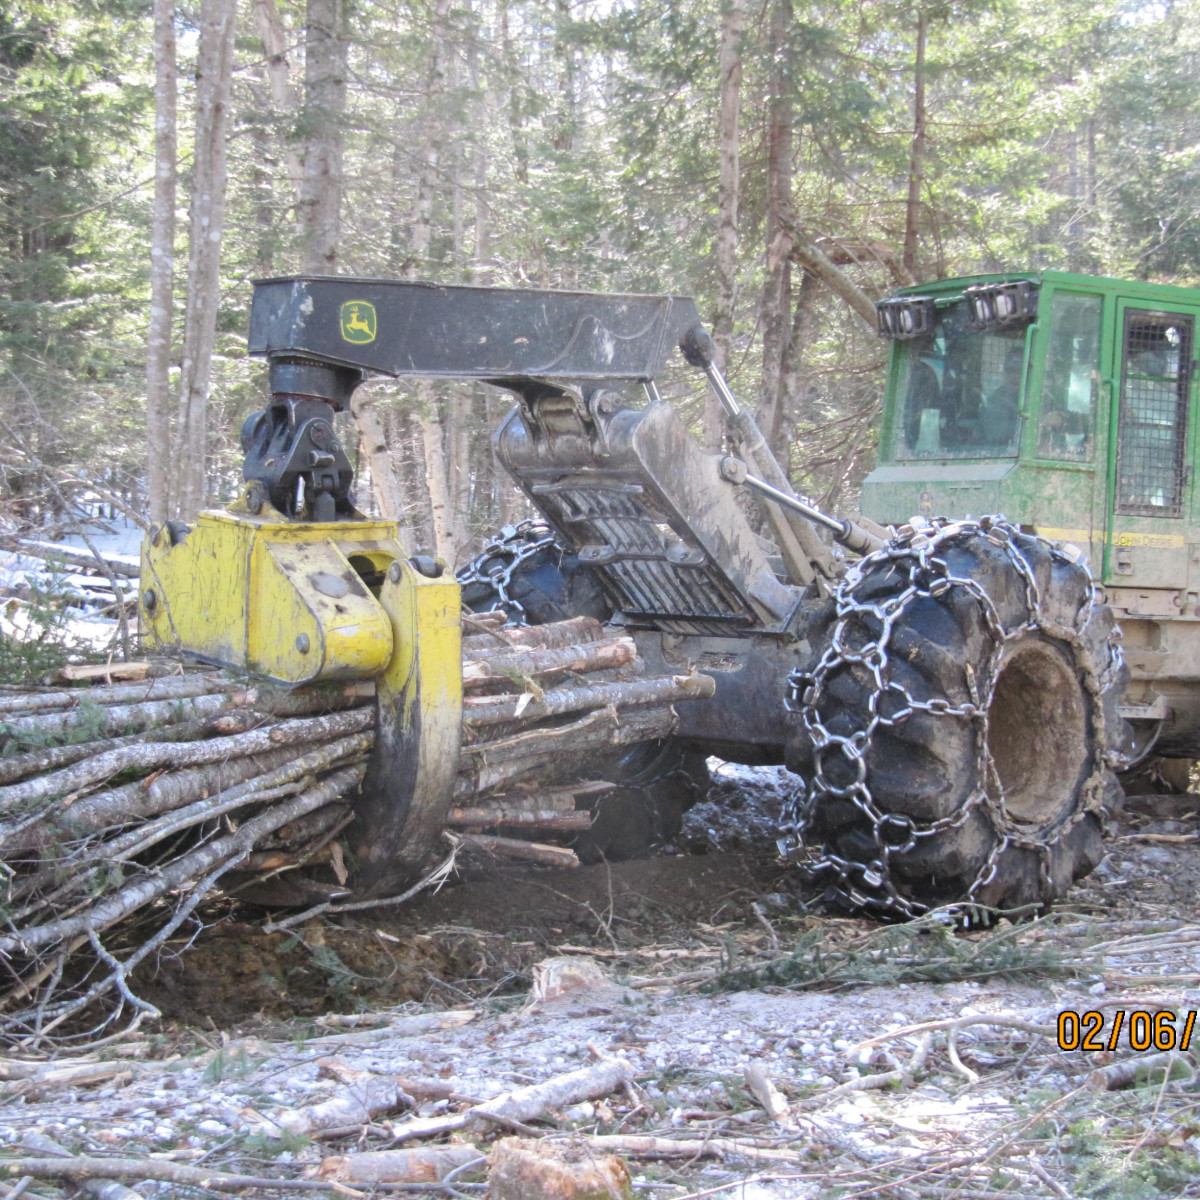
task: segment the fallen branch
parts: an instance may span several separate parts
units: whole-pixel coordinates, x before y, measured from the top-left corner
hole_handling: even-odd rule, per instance
[[[75,1156],[70,1158],[46,1157],[21,1157],[0,1161],[0,1174],[13,1179],[25,1176],[76,1181],[111,1179],[137,1182],[150,1180],[223,1191],[237,1191],[250,1188],[290,1190],[329,1191],[328,1183],[315,1180],[284,1179],[231,1173],[153,1159]]]
[[[415,1118],[394,1127],[393,1140],[397,1143],[427,1136],[436,1136],[490,1123],[505,1126],[524,1127],[527,1122],[543,1118],[549,1113],[583,1101],[603,1097],[633,1081],[634,1073],[631,1064],[625,1059],[609,1057],[582,1069],[552,1078],[544,1082],[501,1094],[458,1114],[429,1118]]]
[[[795,1161],[800,1155],[800,1151],[784,1150],[761,1145],[753,1141],[733,1138],[720,1138],[679,1140],[649,1136],[625,1135],[597,1135],[584,1139],[584,1144],[595,1151],[621,1154],[639,1158],[669,1159],[717,1158],[736,1157],[772,1161]]]
[[[215,840],[175,860],[159,871],[101,900],[86,911],[75,916],[22,930],[20,934],[0,936],[0,952],[26,953],[41,946],[66,939],[78,933],[110,926],[151,901],[221,864],[230,865],[248,853],[258,838],[283,824],[334,800],[361,780],[366,768],[356,766],[337,772],[320,784],[244,823],[236,832]]]
[[[457,832],[446,836],[467,845],[500,857],[529,861],[562,868],[580,867],[580,860],[572,849],[490,835]]]

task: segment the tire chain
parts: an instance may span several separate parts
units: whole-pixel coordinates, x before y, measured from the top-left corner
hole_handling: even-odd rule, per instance
[[[496,606],[503,608],[509,614],[509,623],[524,625],[528,624],[526,611],[523,605],[508,593],[514,576],[521,565],[544,549],[557,545],[554,535],[549,526],[535,519],[526,519],[515,525],[505,525],[482,551],[455,574],[459,585],[479,584],[492,588],[497,596]]]
[[[901,894],[891,878],[889,858],[913,848],[918,841],[964,824],[976,808],[985,810],[998,837],[963,900],[969,921],[971,901],[995,877],[1001,854],[1012,844],[1038,852],[1043,885],[1050,885],[1051,848],[1077,823],[1102,808],[1101,789],[1095,773],[1086,785],[1085,803],[1045,842],[1023,836],[1004,811],[1003,791],[987,746],[987,723],[999,658],[1008,642],[1038,629],[1072,645],[1084,664],[1082,686],[1098,698],[1103,682],[1085,652],[1082,634],[1102,596],[1085,562],[1067,549],[1037,535],[1026,535],[1002,516],[973,520],[913,519],[890,544],[851,567],[834,591],[836,614],[830,643],[814,670],[795,669],[789,674],[786,707],[800,715],[814,746],[814,774],[805,792],[797,792],[784,814],[780,850],[795,858],[822,802],[829,797],[852,801],[869,821],[880,856],[868,865],[844,858],[828,850],[804,864],[814,878],[828,880],[841,903],[887,918],[909,920],[930,908]],[[953,814],[920,827],[908,817],[880,811],[873,800],[867,780],[866,754],[876,728],[897,725],[917,710],[951,719],[978,723],[976,778],[984,781]],[[915,599],[941,596],[957,586],[977,600],[993,645],[987,664],[988,694],[980,695],[969,663],[966,671],[972,702],[955,706],[948,700],[917,701],[903,686],[885,679],[891,635]],[[953,575],[939,552],[951,541],[979,535],[1004,551],[1024,584],[1028,620],[1007,632],[992,600],[975,580]],[[1030,566],[1011,541],[1017,535],[1039,540],[1059,562],[1070,562],[1087,573],[1088,591],[1073,628],[1060,626],[1041,615],[1039,587]],[[867,669],[874,685],[867,727],[847,736],[832,734],[819,717],[819,705],[831,674],[854,665]],[[880,603],[860,603],[854,595],[869,573],[890,562],[908,573],[908,587]],[[842,754],[854,769],[854,781],[843,787],[829,780],[823,760],[830,752]],[[853,648],[848,637],[863,615],[879,622],[880,632],[873,641]],[[1100,674],[1112,679],[1123,663],[1116,637],[1108,638],[1109,661]],[[1102,719],[1096,751],[1099,761],[1121,766],[1107,750]],[[889,710],[882,703],[887,696],[897,697],[899,705]]]

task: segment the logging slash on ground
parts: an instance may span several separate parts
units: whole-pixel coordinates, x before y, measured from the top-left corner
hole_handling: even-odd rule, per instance
[[[281,689],[224,672],[165,661],[125,665],[37,690],[0,690],[0,1042],[30,1048],[92,1043],[157,1013],[129,984],[132,971],[168,948],[175,952],[203,927],[207,905],[233,900],[301,910],[276,915],[275,929],[324,913],[394,902],[446,877],[456,854],[468,848],[561,866],[577,865],[575,851],[558,843],[588,830],[597,802],[615,786],[594,771],[623,747],[666,737],[675,729],[674,700],[712,694],[712,679],[697,675],[645,678],[631,639],[609,635],[590,617],[530,628],[503,629],[504,613],[470,614],[463,643],[463,751],[444,833],[446,855],[439,866],[397,896],[357,897],[351,849],[357,787],[367,770],[377,727],[372,683]]]

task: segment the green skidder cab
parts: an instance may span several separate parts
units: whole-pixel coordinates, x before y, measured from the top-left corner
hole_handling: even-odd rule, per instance
[[[910,515],[957,518],[1002,512],[1024,532],[1080,547],[1122,627],[1131,680],[1119,709],[1134,731],[1133,760],[1153,752],[1169,757],[1200,758],[1200,502],[1192,476],[1197,454],[1196,335],[1200,290],[1050,272],[963,277],[904,290],[878,305],[880,335],[892,339],[878,467],[863,484],[863,513],[878,521],[902,521]]]

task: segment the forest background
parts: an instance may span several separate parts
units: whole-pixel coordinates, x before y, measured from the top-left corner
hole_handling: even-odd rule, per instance
[[[694,294],[728,371],[799,488],[834,506],[850,497],[873,458],[884,349],[871,327],[873,300],[900,284],[983,270],[1054,268],[1192,284],[1200,277],[1200,1],[1076,0],[822,0],[306,0],[0,0],[0,523],[5,533],[69,526],[78,508],[164,520],[231,497],[240,483],[239,424],[266,400],[264,368],[244,355],[252,278],[304,271],[486,284]],[[488,387],[364,385],[342,430],[358,451],[359,505],[399,521],[404,540],[460,564],[487,532],[524,514],[519,498],[495,471],[489,439],[509,401]],[[662,386],[710,445],[720,434],[700,386],[681,371]]]

